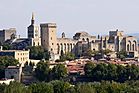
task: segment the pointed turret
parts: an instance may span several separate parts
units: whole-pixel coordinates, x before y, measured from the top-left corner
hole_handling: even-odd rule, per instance
[[[65,33],[63,31],[62,36],[62,38],[65,38]]]
[[[31,25],[34,25],[35,20],[34,13],[32,13]]]

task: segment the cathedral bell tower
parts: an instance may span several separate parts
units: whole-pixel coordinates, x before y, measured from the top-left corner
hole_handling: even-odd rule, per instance
[[[36,26],[35,24],[35,20],[34,13],[32,13],[31,22],[30,26],[28,28],[28,38],[30,41],[30,45],[33,46],[40,46],[41,45],[40,32],[39,34],[40,29],[39,31],[39,26]]]

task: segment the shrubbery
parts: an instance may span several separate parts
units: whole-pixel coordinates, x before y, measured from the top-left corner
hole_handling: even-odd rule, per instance
[[[84,71],[85,69],[85,76],[86,76],[93,79],[91,80],[94,81],[99,81],[103,80],[112,81],[112,80],[114,81],[123,82],[129,80],[138,80],[139,78],[139,67],[138,67],[134,65],[128,66],[130,65],[124,66],[120,65],[108,64],[99,64],[87,63],[85,66]]]
[[[9,85],[3,85],[5,84],[0,85],[0,93],[138,93],[139,89],[138,86],[139,88],[139,81],[130,81],[123,83],[119,83],[111,81],[112,82],[104,81],[99,82],[85,83],[79,83],[73,86],[74,85],[70,85],[70,83],[56,80],[57,81],[52,81],[48,83],[43,82],[41,83],[35,83],[28,86],[26,86],[20,83],[14,82]]]
[[[37,64],[37,68],[35,70],[35,77],[40,81],[48,81],[46,82],[53,80],[63,80],[66,76],[67,78],[67,70],[65,66],[61,64],[59,64],[55,66],[51,69],[49,68],[49,64],[46,62],[40,62]]]

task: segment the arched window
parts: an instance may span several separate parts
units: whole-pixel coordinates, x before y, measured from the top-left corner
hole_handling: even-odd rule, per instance
[[[58,55],[60,51],[60,47],[58,43],[57,45],[57,53]]]
[[[71,48],[70,52],[72,52],[72,44],[71,42],[70,47]]]
[[[134,45],[135,49],[133,50],[137,51],[137,43],[134,39],[133,43],[134,41]]]
[[[70,51],[70,46],[71,45],[67,44],[68,52]]]
[[[64,51],[66,54],[66,44],[64,42]]]
[[[127,46],[127,51],[129,51],[130,50],[129,43]]]
[[[136,45],[132,44],[132,50],[135,51],[135,46]]]
[[[61,42],[61,50],[63,50],[63,44]]]
[[[131,50],[132,44],[131,46],[131,41],[129,39],[128,43],[129,41],[129,50]]]
[[[84,37],[82,40],[85,41]]]
[[[88,49],[89,47],[89,39],[87,37]]]
[[[87,39],[86,39],[88,43],[89,41],[88,37]]]

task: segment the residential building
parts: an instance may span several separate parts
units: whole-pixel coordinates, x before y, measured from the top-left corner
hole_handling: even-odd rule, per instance
[[[22,67],[18,66],[8,66],[5,70],[5,78],[8,79],[13,79],[18,82],[22,81],[21,80]]]
[[[17,60],[18,60],[21,65],[24,65],[25,63],[30,61],[29,58],[29,50],[2,50],[1,48],[0,52],[0,56],[11,56],[15,58]]]

